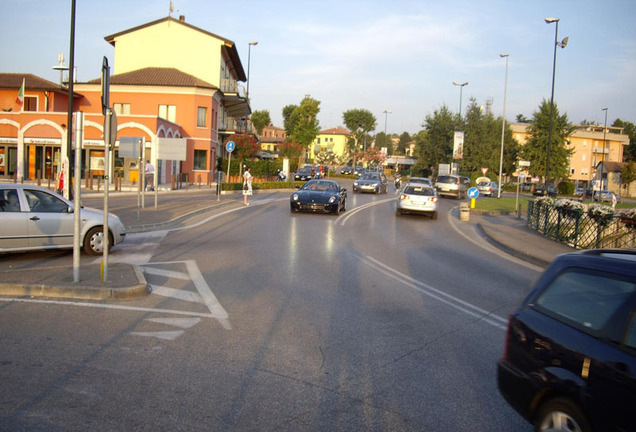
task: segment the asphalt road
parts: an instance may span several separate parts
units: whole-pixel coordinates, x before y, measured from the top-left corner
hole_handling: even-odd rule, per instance
[[[349,194],[348,210],[340,216],[289,213],[288,193],[253,197],[251,206],[231,206],[192,218],[187,227],[131,235],[110,254],[110,260],[140,264],[154,292],[144,299],[117,303],[92,303],[44,301],[0,302],[0,430],[107,431],[113,430],[290,431],[531,431],[530,427],[508,406],[496,390],[496,362],[502,353],[507,315],[539,273],[533,268],[479,246],[482,240],[446,215],[457,202],[442,199],[439,220],[416,216],[395,217],[394,195]],[[5,256],[3,266],[22,260],[40,260],[43,265],[73,259],[68,252]]]

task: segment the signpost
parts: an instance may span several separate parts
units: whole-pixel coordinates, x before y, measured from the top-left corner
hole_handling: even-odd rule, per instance
[[[227,177],[229,181],[230,171],[231,157],[232,153],[235,148],[235,143],[232,141],[228,141],[226,145],[226,150],[227,150],[229,154],[228,161],[228,166]]]
[[[475,201],[476,199],[479,195],[479,189],[476,187],[470,187],[467,192],[468,196],[471,200],[470,208],[473,209],[475,208]]]

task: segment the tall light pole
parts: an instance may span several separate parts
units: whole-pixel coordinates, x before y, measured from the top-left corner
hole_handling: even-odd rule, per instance
[[[469,82],[457,83],[459,82],[453,81],[453,85],[460,86],[460,96],[459,111],[459,115],[461,119],[462,100],[462,93],[463,87],[469,84]]]
[[[508,67],[509,53],[501,53],[499,57],[506,58],[505,82],[504,91],[504,95],[503,112],[502,123],[501,146],[500,156],[499,177],[498,198],[501,198],[502,182],[503,158],[504,150],[505,125],[506,121],[505,119],[506,111],[507,89]]]
[[[386,138],[387,124],[387,116],[389,113],[393,113],[391,112],[393,111],[385,110],[383,112],[385,115],[385,125],[384,130],[385,136]]]
[[[248,43],[248,63],[247,82],[247,97],[249,101],[249,94],[250,70],[251,50],[251,46],[254,46],[258,44],[258,41],[253,41]]]
[[[605,112],[605,117],[603,135],[603,157],[602,161],[604,162],[603,165],[603,169],[601,172],[601,190],[606,190],[605,180],[604,180],[603,176],[603,172],[606,171],[605,162],[605,156],[606,138],[607,116],[608,109],[609,108],[605,107],[601,110]],[[608,150],[608,155],[609,153],[609,148]]]
[[[546,172],[544,188],[546,196],[548,193],[548,182],[550,167],[550,160],[552,139],[553,123],[554,99],[554,94],[555,76],[557,45],[564,49],[567,44],[568,37],[564,38],[562,42],[558,42],[558,24],[560,20],[559,18],[551,18],[549,17],[544,19],[547,24],[556,23],[555,30],[554,50],[551,93],[550,104],[550,112],[549,131],[547,147]]]

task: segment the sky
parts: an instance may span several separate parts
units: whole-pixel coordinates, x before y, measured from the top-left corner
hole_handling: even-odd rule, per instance
[[[210,0],[173,0],[175,19],[184,14],[187,23],[235,42],[246,73],[249,65],[252,110],[268,110],[273,124],[282,127],[282,108],[288,105],[298,105],[307,94],[321,102],[319,118],[321,130],[344,125],[341,114],[350,109],[367,109],[377,118],[376,132],[415,134],[422,129],[426,118],[444,106],[457,113],[461,101],[464,114],[472,97],[479,106],[489,106],[495,116],[502,116],[506,94],[506,121],[514,121],[519,113],[530,119],[544,99],[550,101],[556,25],[544,22],[545,17],[559,17],[558,40],[569,37],[566,48],[557,48],[554,100],[561,114],[565,113],[573,124],[584,120],[604,124],[606,106],[608,125],[618,118],[636,124],[636,0],[448,0],[442,1],[420,0],[243,0],[239,2]],[[0,21],[0,72],[29,73],[59,83],[59,72],[51,69],[58,64],[58,55],[63,52],[68,66],[70,42],[71,0],[3,0]],[[114,49],[103,37],[168,16],[170,0],[76,0],[75,61],[78,82],[99,78],[104,55],[114,68]],[[499,53],[508,53],[508,77],[506,81],[506,61]],[[460,90],[452,81],[469,83]],[[259,42],[248,50],[249,42]]]

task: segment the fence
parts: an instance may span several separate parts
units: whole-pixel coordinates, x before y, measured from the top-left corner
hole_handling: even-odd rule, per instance
[[[528,201],[528,217],[527,222],[528,226],[553,239],[578,249],[607,248],[636,248],[636,219],[622,217],[615,215],[607,217],[594,217],[584,211],[561,208],[557,208],[552,205],[535,201]]]

